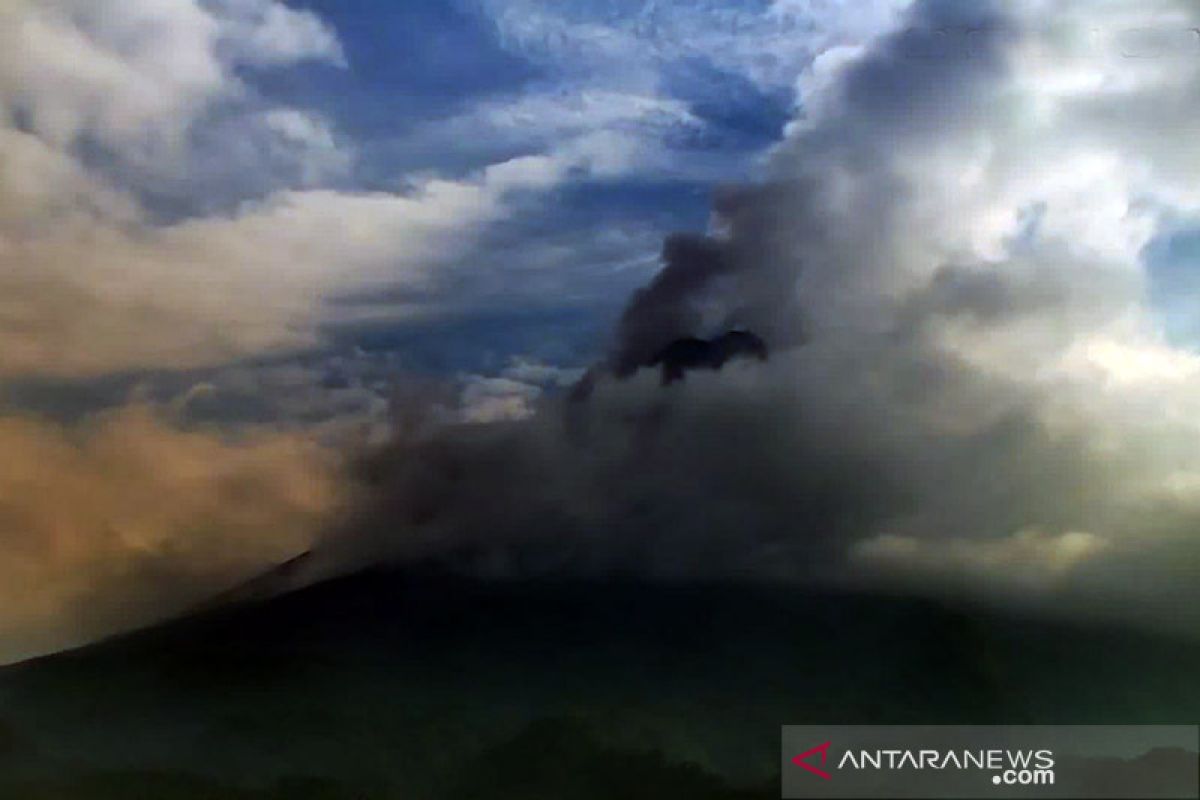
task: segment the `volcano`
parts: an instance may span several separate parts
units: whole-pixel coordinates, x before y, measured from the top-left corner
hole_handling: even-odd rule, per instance
[[[1200,644],[1117,628],[1048,622],[903,596],[812,591],[789,586],[623,580],[481,580],[435,567],[375,568],[273,597],[244,599],[159,626],[0,670],[0,796],[27,798],[185,798],[778,797],[779,726],[786,723],[1193,723],[1200,715]]]

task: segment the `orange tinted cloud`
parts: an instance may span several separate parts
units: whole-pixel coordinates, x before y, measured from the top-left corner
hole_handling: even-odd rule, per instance
[[[0,417],[0,569],[0,662],[78,643],[167,616],[308,547],[322,521],[336,507],[339,495],[336,464],[321,447],[298,433],[256,431],[235,438],[175,428],[149,407],[130,405],[70,427],[20,415]]]

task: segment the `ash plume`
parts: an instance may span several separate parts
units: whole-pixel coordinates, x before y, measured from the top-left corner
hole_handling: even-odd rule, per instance
[[[1146,295],[1145,247],[1185,208],[1200,208],[1200,157],[1174,146],[1197,120],[1200,61],[1132,61],[1087,37],[1097,13],[1076,3],[959,4],[931,0],[914,4],[900,28],[860,49],[819,57],[800,81],[805,104],[771,158],[764,183],[719,192],[711,231],[669,238],[658,274],[629,300],[604,365],[584,379],[589,400],[564,413],[561,399],[549,398],[531,419],[496,424],[452,426],[422,439],[400,438],[370,462],[373,497],[352,525],[328,543],[343,562],[441,557],[485,574],[616,573],[687,579],[703,576],[862,583],[965,593],[1063,614],[1112,616],[1195,631],[1195,615],[1178,616],[1200,586],[1196,525],[1200,513],[1200,355],[1168,341]],[[732,329],[750,330],[772,346],[770,361],[696,372],[666,392],[645,365],[673,341]],[[1163,0],[1134,12],[1113,5],[1100,13],[1114,30],[1127,23],[1196,24],[1195,7]],[[1127,89],[1119,93],[1065,88],[1048,75],[1110,75]]]

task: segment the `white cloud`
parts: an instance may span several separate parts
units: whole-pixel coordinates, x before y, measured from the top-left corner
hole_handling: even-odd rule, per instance
[[[348,146],[338,140],[331,125],[318,115],[289,108],[274,108],[261,113],[261,125],[270,135],[266,149],[275,151],[276,158],[283,149],[282,161],[298,166],[297,182],[303,186],[318,185],[331,176],[342,176],[348,172],[353,162],[353,155]]]
[[[465,381],[461,397],[461,419],[470,423],[489,423],[527,419],[535,413],[534,404],[541,394],[541,387],[506,377],[468,376]]]
[[[4,23],[0,28],[0,102],[10,122],[18,119],[28,130],[62,148],[87,135],[131,159],[161,157],[180,147],[187,129],[215,102],[232,99],[246,90],[234,72],[239,65],[265,63],[284,65],[306,59],[341,60],[335,35],[310,14],[291,11],[274,0],[240,0],[207,7],[194,0],[91,2],[84,0],[51,0],[37,3],[18,0],[3,11]]]
[[[529,57],[552,63],[567,74],[590,75],[621,85],[647,90],[659,87],[664,68],[698,59],[745,78],[761,89],[791,88],[799,72],[817,54],[831,47],[865,42],[891,27],[905,2],[888,0],[846,6],[839,3],[778,1],[762,8],[743,8],[717,3],[674,2],[632,3],[617,15],[584,3],[549,4],[535,0],[485,4],[496,21],[505,44]]]
[[[486,423],[527,420],[537,413],[540,401],[548,390],[562,391],[573,385],[582,377],[584,370],[557,367],[528,357],[514,357],[499,375],[462,375],[458,410],[454,418],[466,423]]]
[[[501,373],[503,377],[537,386],[544,386],[567,387],[573,385],[582,377],[584,370],[579,368],[564,368],[545,363],[536,359],[525,357],[514,357],[509,364]]]
[[[216,9],[220,22],[220,33],[224,51],[229,57],[245,63],[263,66],[276,66],[308,59],[323,59],[340,66],[346,66],[346,59],[335,33],[312,12],[295,10],[275,0],[213,0],[209,6]]]
[[[5,287],[0,304],[0,352],[4,372],[79,375],[145,367],[187,368],[226,361],[269,351],[314,344],[319,324],[334,317],[324,302],[342,293],[395,284],[416,288],[427,282],[436,267],[466,247],[473,232],[505,214],[505,200],[514,193],[546,187],[563,176],[572,162],[538,157],[496,165],[477,178],[464,181],[427,180],[408,193],[354,193],[315,189],[277,193],[264,201],[244,206],[234,215],[191,219],[163,227],[73,209],[58,225],[29,234],[20,209],[12,219],[0,218],[0,280]]]
[[[778,2],[751,8],[706,2],[634,2],[603,9],[584,3],[547,3],[537,0],[482,3],[482,9],[492,18],[504,47],[546,67],[548,78],[515,98],[487,102],[450,121],[437,123],[429,135],[484,130],[487,142],[515,145],[568,141],[587,131],[607,131],[622,137],[628,170],[645,177],[669,176],[700,181],[726,181],[743,174],[758,154],[714,147],[705,137],[742,135],[704,118],[697,109],[764,112],[774,96],[793,94],[793,101],[807,103],[807,96],[794,96],[802,71],[823,53],[862,46],[894,25],[904,1],[888,0],[855,5],[852,12],[838,3]]]
[[[119,370],[197,367],[315,343],[319,326],[335,318],[329,302],[337,296],[392,285],[420,288],[490,223],[504,217],[517,197],[554,187],[576,171],[602,175],[625,168],[622,141],[605,132],[583,133],[561,146],[494,164],[458,181],[415,175],[405,191],[354,192],[325,187],[351,170],[355,152],[320,115],[255,99],[236,74],[242,66],[285,66],[305,59],[344,62],[334,33],[310,13],[291,10],[274,0],[249,0],[94,3],[58,0],[10,7],[0,28],[0,166],[7,178],[0,193],[0,374],[92,375]],[[212,172],[240,181],[262,171],[266,193],[213,214],[196,195]],[[143,190],[166,188],[199,205],[199,213],[164,225],[140,200]],[[94,143],[103,151],[99,167],[88,153]],[[403,315],[407,309],[391,305],[382,312]]]
[[[1106,543],[1102,538],[1086,531],[1068,531],[1053,535],[1036,529],[1024,529],[1002,538],[957,538],[933,540],[883,534],[856,544],[852,552],[854,557],[870,567],[905,573],[915,578],[969,582],[975,580],[1007,582],[1010,589],[1041,588],[1105,551]]]

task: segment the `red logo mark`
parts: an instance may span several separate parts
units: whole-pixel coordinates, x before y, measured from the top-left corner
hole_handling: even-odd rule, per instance
[[[831,742],[826,742],[791,758],[793,764],[806,770],[827,780],[831,780],[831,775],[824,771],[805,762],[808,757],[819,752],[821,759],[821,765],[826,762],[829,747],[831,746]]]

